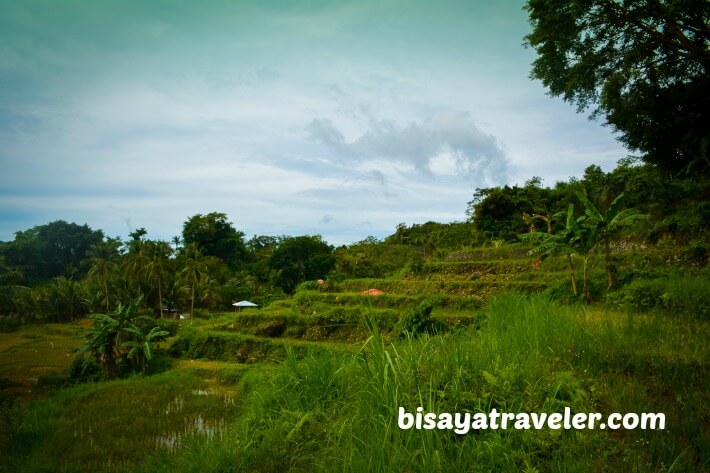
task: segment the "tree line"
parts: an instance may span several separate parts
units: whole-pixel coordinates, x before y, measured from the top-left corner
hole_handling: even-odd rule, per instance
[[[57,221],[16,232],[14,240],[0,244],[0,313],[31,319],[65,321],[92,312],[110,313],[120,304],[127,306],[140,296],[143,307],[152,309],[155,316],[174,316],[179,312],[193,314],[205,309],[226,310],[234,300],[248,299],[263,305],[295,291],[300,282],[322,278],[336,282],[348,278],[382,278],[415,268],[428,256],[443,256],[450,251],[500,241],[518,242],[531,233],[547,245],[537,249],[540,257],[555,253],[582,256],[598,251],[605,254],[609,286],[613,285],[611,268],[612,230],[617,242],[622,238],[650,244],[666,242],[695,245],[704,255],[710,218],[707,175],[700,173],[680,177],[667,175],[658,166],[626,158],[611,172],[603,172],[599,166],[589,166],[582,176],[547,187],[535,176],[523,185],[476,189],[467,209],[468,221],[448,223],[399,224],[391,235],[381,240],[373,237],[335,248],[316,235],[284,236],[256,235],[247,240],[243,232],[238,231],[223,212],[193,215],[184,222],[182,234],[167,241],[151,240],[143,227],[131,232],[125,242],[84,225]],[[630,208],[647,218],[626,220]],[[623,202],[614,200],[623,193]]]

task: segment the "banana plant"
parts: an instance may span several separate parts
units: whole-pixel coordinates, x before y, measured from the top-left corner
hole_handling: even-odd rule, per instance
[[[138,326],[133,325],[126,328],[124,331],[134,337],[122,343],[122,346],[130,350],[126,357],[133,362],[136,366],[140,367],[142,373],[146,374],[148,361],[152,360],[152,355],[151,348],[153,344],[159,341],[163,341],[170,333],[157,327],[153,327],[147,333]]]
[[[81,355],[90,354],[104,370],[108,378],[113,380],[117,375],[117,360],[126,355],[128,359],[134,361],[144,373],[148,362],[151,357],[151,344],[164,339],[168,333],[154,326],[147,334],[141,327],[142,324],[152,323],[153,318],[140,314],[139,307],[142,302],[142,296],[127,305],[119,304],[116,310],[110,314],[93,314],[88,317],[95,321],[91,331],[86,337],[87,341],[76,350]],[[88,362],[89,357],[85,361],[85,366]]]
[[[590,253],[597,243],[599,234],[598,229],[594,226],[587,225],[587,216],[583,215],[574,220],[572,213],[574,205],[570,204],[567,223],[570,230],[568,234],[570,247],[574,249],[575,252],[581,256],[583,264],[583,295],[585,302],[590,303],[591,297],[588,280],[588,265]]]
[[[530,233],[518,235],[522,240],[543,240],[539,245],[529,251],[528,255],[539,255],[539,259],[542,260],[549,256],[561,254],[565,254],[567,259],[572,291],[576,297],[578,294],[577,283],[572,256],[577,250],[572,242],[574,235],[572,224],[574,220],[574,205],[570,204],[567,212],[561,212],[553,215],[552,219],[547,219],[548,228],[548,232],[531,231]],[[560,232],[556,233],[552,233],[552,220],[563,216],[566,217],[566,227]]]
[[[610,243],[616,232],[621,228],[649,218],[647,214],[640,214],[636,211],[632,209],[627,209],[621,210],[625,197],[624,193],[619,194],[613,201],[606,212],[602,213],[585,195],[578,191],[575,194],[585,207],[585,219],[584,224],[592,229],[596,239],[594,243],[600,242],[602,244],[605,257],[605,267],[607,275],[607,289],[611,289],[614,283]]]

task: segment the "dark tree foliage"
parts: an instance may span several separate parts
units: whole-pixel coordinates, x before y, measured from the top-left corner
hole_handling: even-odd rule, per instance
[[[335,261],[333,254],[333,248],[316,235],[310,236],[286,237],[272,254],[269,264],[272,269],[279,271],[279,282],[284,291],[292,292],[299,283],[311,279],[325,278],[334,267]]]
[[[592,118],[604,116],[608,125],[621,134],[620,140],[631,149],[641,151],[646,162],[656,164],[670,173],[692,170],[708,171],[708,147],[710,140],[710,3],[706,0],[529,0],[526,7],[533,30],[526,38],[526,44],[536,50],[538,57],[534,62],[531,77],[542,81],[552,96],[561,96],[564,100],[577,105],[578,111],[592,108]]]
[[[431,221],[421,224],[414,224],[407,226],[404,222],[398,225],[394,234],[385,238],[385,243],[407,245],[425,252],[431,252],[438,249],[447,249],[458,248],[472,244],[475,229],[470,222],[440,223]]]
[[[85,257],[89,247],[102,241],[104,237],[102,230],[93,231],[87,224],[81,225],[59,220],[47,224],[36,226],[28,230],[15,232],[15,240],[0,245],[0,254],[4,256],[7,265],[19,269],[24,275],[29,283],[33,284],[81,269],[80,264]]]
[[[418,250],[409,245],[403,245],[391,242],[382,242],[372,237],[346,246],[341,246],[335,250],[336,263],[335,268],[337,275],[344,277],[378,278],[388,276],[399,270],[419,254]]]
[[[530,181],[525,187],[513,186],[477,189],[468,205],[467,213],[475,224],[477,230],[489,236],[511,240],[515,240],[518,234],[529,230],[531,223],[538,225],[545,224],[538,216],[549,218],[552,214],[565,206],[567,197],[571,190],[566,188],[552,189],[541,187],[538,182]]]
[[[192,243],[197,244],[203,256],[215,256],[233,268],[246,259],[246,249],[243,237],[244,233],[236,230],[224,213],[213,212],[205,215],[198,214],[191,217],[183,224],[183,242],[186,246]]]

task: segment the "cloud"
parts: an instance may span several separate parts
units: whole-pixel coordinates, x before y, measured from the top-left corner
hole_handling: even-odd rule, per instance
[[[371,123],[370,128],[354,141],[347,142],[345,135],[328,119],[318,117],[305,127],[309,138],[324,145],[333,151],[339,159],[355,160],[359,162],[382,160],[408,164],[429,175],[457,173],[466,177],[474,177],[478,180],[499,182],[507,174],[508,160],[505,153],[495,136],[481,130],[468,113],[449,111],[438,113],[428,120],[420,123],[413,122],[403,127],[394,121],[380,121]],[[372,178],[384,182],[384,175],[372,173]]]

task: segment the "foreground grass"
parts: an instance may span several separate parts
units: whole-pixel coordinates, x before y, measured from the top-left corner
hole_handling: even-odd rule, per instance
[[[555,305],[541,298],[507,295],[496,300],[487,312],[487,320],[481,331],[404,341],[387,347],[379,338],[376,331],[358,354],[313,355],[299,361],[291,355],[275,374],[263,375],[253,371],[245,379],[251,393],[244,403],[244,414],[219,441],[195,441],[190,448],[175,455],[153,456],[146,471],[345,471],[655,471],[705,471],[710,465],[707,432],[704,427],[710,419],[705,388],[708,383],[707,351],[708,331],[706,324],[689,318],[676,319],[665,316],[636,316]],[[572,431],[474,431],[462,436],[449,431],[400,430],[396,424],[399,405],[412,412],[420,405],[428,412],[487,412],[493,408],[509,412],[560,412],[567,406],[575,412],[663,412],[668,418],[664,431]]]
[[[0,333],[0,393],[13,397],[18,396],[24,399],[31,399],[40,393],[37,386],[43,379],[66,377],[73,358],[73,350],[83,342],[83,336],[88,329],[77,323],[70,324],[32,324],[21,327],[18,331],[9,333]]]
[[[43,471],[132,471],[150,455],[160,451],[175,452],[193,437],[218,438],[223,434],[225,426],[234,420],[238,409],[236,390],[208,382],[185,370],[177,370],[152,377],[138,377],[126,380],[88,384],[55,392],[45,400],[34,403],[30,408],[9,413],[16,429],[3,441],[7,456],[4,461],[0,460],[0,470],[36,472]]]
[[[707,401],[709,332],[707,322],[693,316],[635,315],[602,307],[562,306],[539,297],[506,293],[480,312],[479,330],[471,328],[443,335],[386,343],[375,326],[369,330],[370,338],[355,350],[299,350],[299,342],[282,340],[286,360],[276,365],[182,359],[164,374],[82,386],[58,391],[53,396],[8,413],[4,468],[13,471],[273,471],[414,472],[445,471],[629,471],[633,472],[704,471],[710,468],[709,405]],[[397,418],[399,406],[413,413],[419,405],[429,412],[489,412],[492,408],[508,412],[562,412],[566,406],[574,412],[628,413],[659,412],[667,414],[665,431],[624,430],[614,431],[588,430],[471,431],[463,436],[452,431],[398,429]],[[226,318],[198,324],[192,330],[208,333],[228,322]]]

